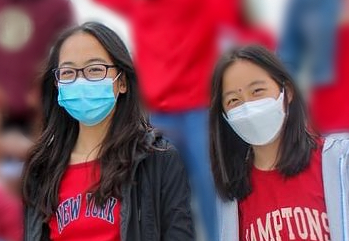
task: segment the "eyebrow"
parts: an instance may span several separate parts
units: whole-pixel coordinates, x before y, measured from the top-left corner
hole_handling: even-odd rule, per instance
[[[237,94],[237,91],[233,90],[231,91],[229,91],[223,94],[223,98],[224,98],[229,95],[233,94]]]
[[[255,85],[264,84],[267,82],[263,80],[256,80],[254,81],[247,86],[248,88],[249,86],[249,88],[254,86]],[[229,91],[223,94],[223,98],[229,95],[233,94],[237,94],[238,91],[234,90],[230,90],[232,91]]]
[[[103,63],[105,63],[106,65],[107,61],[101,58],[94,58],[92,59],[91,59],[85,62],[85,66],[86,65],[96,62]]]
[[[58,66],[60,67],[67,66],[68,64],[68,66],[72,65],[75,66],[75,64],[74,63],[70,61],[67,61],[62,63]]]
[[[90,59],[84,63],[85,65],[85,66],[90,64],[98,62],[98,63],[102,63],[107,64],[107,61],[101,58],[94,58]],[[74,62],[70,61],[66,61],[64,62],[59,65],[60,67],[65,66],[76,66]]]
[[[255,85],[261,84],[265,84],[267,82],[263,80],[256,80],[254,81],[247,86],[250,87],[251,87]]]

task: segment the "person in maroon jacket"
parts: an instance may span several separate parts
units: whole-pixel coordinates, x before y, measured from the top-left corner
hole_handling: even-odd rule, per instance
[[[72,8],[69,0],[0,0],[0,84],[7,96],[7,102],[6,107],[8,122],[20,122],[22,126],[30,123],[31,119],[34,115],[26,100],[28,91],[40,69],[40,66],[48,54],[49,48],[56,37],[61,31],[73,22]]]
[[[21,141],[19,147],[19,140],[23,140],[23,136],[13,135],[15,133],[8,133],[4,135],[1,130],[0,137],[0,241],[21,241],[23,237],[23,212],[21,199],[18,194],[19,192],[20,177],[21,173],[22,163],[15,161],[13,157],[11,161],[6,157],[10,156],[24,159],[25,153],[31,145],[27,142],[25,143]],[[0,126],[2,121],[2,115],[1,111],[4,103],[4,94],[2,89],[0,89]]]

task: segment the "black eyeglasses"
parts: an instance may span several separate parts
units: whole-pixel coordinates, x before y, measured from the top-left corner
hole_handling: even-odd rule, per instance
[[[108,71],[108,69],[112,68],[116,68],[116,66],[114,65],[100,64],[92,64],[94,65],[89,65],[83,68],[77,69],[79,68],[65,67],[64,67],[53,69],[53,72],[58,83],[65,84],[70,84],[76,81],[79,72],[81,71],[86,80],[95,82],[103,80],[107,75]]]

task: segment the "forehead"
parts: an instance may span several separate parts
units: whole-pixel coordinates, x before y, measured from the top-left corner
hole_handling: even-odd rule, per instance
[[[108,62],[112,61],[108,53],[103,46],[95,37],[90,34],[82,32],[79,32],[67,38],[63,43],[59,53],[59,63],[67,62],[71,62],[77,65],[82,65],[86,61],[92,59],[99,58],[103,59]]]
[[[248,61],[244,60],[239,60],[227,68],[223,75],[223,90],[228,88],[231,89],[241,89],[245,88],[254,82],[259,81],[258,83],[263,83],[266,85],[276,85],[275,81],[274,81],[266,71],[257,65]]]

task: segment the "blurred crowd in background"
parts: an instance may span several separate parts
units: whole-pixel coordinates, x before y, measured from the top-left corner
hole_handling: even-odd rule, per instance
[[[210,230],[210,219],[215,211],[209,206],[214,200],[214,190],[209,167],[207,112],[209,104],[211,74],[215,63],[221,52],[234,46],[255,43],[260,44],[275,52],[290,72],[303,92],[307,101],[308,113],[318,132],[324,135],[336,132],[349,130],[349,28],[349,0],[343,0],[201,0],[94,0],[0,0],[0,118],[1,124],[0,147],[0,238],[15,234],[8,240],[17,240],[21,231],[11,230],[11,220],[1,220],[2,212],[21,213],[14,203],[19,202],[21,173],[26,159],[27,152],[40,135],[43,115],[42,111],[40,74],[51,47],[61,31],[70,26],[87,21],[99,21],[113,29],[123,38],[133,57],[138,76],[143,103],[149,112],[151,123],[163,131],[170,141],[174,142],[184,157],[185,165],[190,176],[205,230]]]

